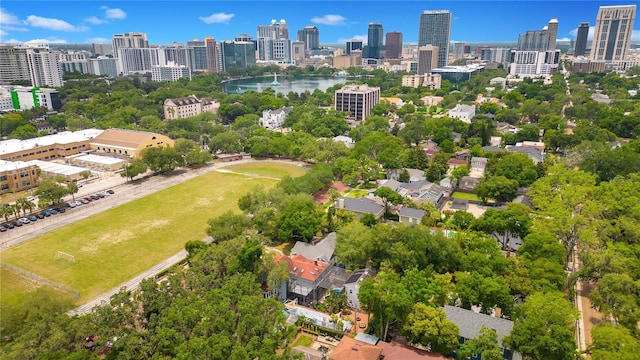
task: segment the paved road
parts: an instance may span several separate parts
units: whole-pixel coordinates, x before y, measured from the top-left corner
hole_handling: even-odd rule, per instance
[[[68,209],[66,213],[55,215],[4,233],[0,239],[0,248],[11,247],[27,241],[34,237],[83,219],[103,211],[167,188],[211,171],[215,171],[226,166],[261,161],[259,160],[248,159],[227,163],[220,163],[194,170],[188,170],[177,175],[169,176],[154,176],[141,182],[126,183],[124,179],[114,178],[92,184],[84,185],[76,196],[76,198],[108,189],[115,189],[115,194],[73,209]],[[117,293],[122,289],[136,290],[143,279],[153,277],[164,270],[184,260],[188,254],[183,250],[131,279],[104,293],[68,313],[70,315],[90,313],[95,306],[108,303],[111,296]],[[281,160],[267,160],[269,161],[280,162],[303,166],[308,165],[301,162],[297,162]],[[203,241],[212,241],[209,237]]]

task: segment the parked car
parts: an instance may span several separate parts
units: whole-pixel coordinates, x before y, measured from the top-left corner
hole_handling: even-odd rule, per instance
[[[92,195],[91,196],[92,200],[97,200],[101,198],[101,197],[95,194],[94,194]]]
[[[98,194],[94,194],[100,198],[104,198],[105,196],[105,195],[101,193],[96,193]]]
[[[94,199],[90,196],[86,196],[88,197],[84,197],[84,200],[88,200],[86,201],[90,202]]]
[[[115,193],[114,190],[110,189],[106,191],[108,192],[106,193],[113,194]]]
[[[73,202],[76,204],[74,205],[79,206],[83,204],[81,201],[77,200]]]
[[[58,210],[54,208],[55,209],[51,209],[47,210],[49,211],[51,215],[54,215],[58,214]]]
[[[71,201],[69,202],[68,203],[67,201],[66,206],[71,208],[75,208],[76,206],[75,202]]]
[[[35,215],[31,215],[27,218],[32,222],[34,222],[38,220],[38,217]]]
[[[48,209],[42,212],[42,213],[45,217],[49,217],[49,216],[53,215],[52,210]]]
[[[29,224],[30,222],[30,220],[28,218],[24,217],[17,220],[23,224]]]
[[[4,232],[8,230],[5,226],[1,225],[0,226],[0,232]]]
[[[66,211],[67,210],[63,207],[60,207],[57,209],[58,213],[65,213]]]
[[[87,204],[91,201],[89,200],[88,200],[85,198],[78,200],[83,204]]]
[[[45,216],[44,213],[39,213],[35,215],[37,216],[36,217],[39,219],[44,219]]]
[[[15,227],[19,227],[23,226],[23,223],[19,221],[14,221],[13,224]]]
[[[33,196],[28,196],[26,199],[26,200],[31,202],[35,202],[37,201],[37,197]]]
[[[16,226],[11,222],[8,222],[3,225],[3,226],[7,228],[8,229],[12,229]]]

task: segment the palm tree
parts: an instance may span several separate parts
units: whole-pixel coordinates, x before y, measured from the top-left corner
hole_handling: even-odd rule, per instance
[[[72,196],[73,201],[75,201],[75,193],[78,193],[79,189],[77,183],[72,181],[67,184],[67,190]]]
[[[25,198],[24,197],[16,200],[15,205],[16,206],[18,210],[18,215],[21,210],[25,216],[30,202]]]
[[[20,214],[20,210],[21,208],[18,203],[14,203],[14,204],[9,206],[11,210],[11,213],[17,218],[18,218]]]
[[[11,206],[1,206],[0,209],[0,216],[4,217],[5,219],[5,221],[9,221],[9,217],[13,214],[13,209],[12,211]]]

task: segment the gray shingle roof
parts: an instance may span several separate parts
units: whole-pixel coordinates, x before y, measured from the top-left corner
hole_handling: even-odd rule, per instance
[[[317,243],[313,244],[297,241],[291,251],[291,256],[297,255],[301,255],[310,260],[317,260],[330,263],[335,251],[336,237],[336,232],[330,233]]]
[[[443,309],[446,313],[447,319],[458,325],[460,332],[460,336],[466,339],[474,339],[479,335],[480,331],[483,326],[495,330],[498,336],[498,343],[502,348],[502,339],[506,336],[510,334],[514,324],[512,321],[488,315],[473,312],[473,311],[457,307],[445,305]]]
[[[399,212],[399,216],[403,216],[412,218],[421,219],[425,216],[425,211],[406,207],[402,207]]]
[[[338,199],[338,204],[342,203],[342,206],[339,205],[338,208],[342,208],[349,211],[360,213],[370,213],[376,215],[381,214],[384,209],[384,206],[379,204],[372,200],[364,197],[356,198],[342,197]]]

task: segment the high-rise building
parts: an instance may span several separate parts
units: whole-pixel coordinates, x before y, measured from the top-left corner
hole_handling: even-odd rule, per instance
[[[438,47],[438,67],[443,67],[447,65],[449,49],[451,26],[451,13],[447,10],[425,10],[420,16],[419,31],[418,46],[432,45]]]
[[[596,20],[595,29],[590,54],[590,60],[609,62],[625,60],[626,53],[630,46],[630,40],[634,24],[636,12],[636,5],[624,5],[620,6],[600,6]]]
[[[560,50],[548,51],[530,51],[512,50],[509,67],[509,74],[514,75],[547,75],[552,74],[557,71],[560,57]]]
[[[303,41],[292,41],[291,44],[291,60],[297,64],[302,64],[306,56],[307,51],[305,51],[306,45]]]
[[[252,36],[247,34],[239,34],[234,37],[234,41],[239,42],[252,42],[254,41]]]
[[[149,44],[146,32],[129,32],[131,33],[115,34],[113,35],[112,44],[112,49],[114,57],[118,57],[118,49],[123,48],[148,48]]]
[[[197,72],[203,72],[208,70],[207,55],[207,51],[205,43],[206,42],[195,39],[187,42],[187,47],[192,48],[194,56],[194,63],[192,71]]]
[[[27,66],[26,52],[24,48],[20,48],[7,44],[0,44],[0,85],[8,85],[14,82],[19,81],[30,80],[29,70]]]
[[[402,56],[402,45],[403,41],[402,32],[393,31],[386,34],[386,58],[391,59],[400,59]]]
[[[556,44],[558,28],[558,21],[556,18],[552,18],[549,22],[547,26],[547,31],[549,38],[548,46],[547,50],[552,51],[556,50]]]
[[[257,33],[258,39],[257,43],[259,60],[264,61],[283,63],[291,63],[291,42],[289,38],[287,25],[284,19],[281,19],[280,22],[276,22],[276,20],[272,20],[270,25],[259,25],[257,28]]]
[[[549,23],[540,30],[529,30],[524,33],[526,34],[520,34],[518,38],[517,50],[526,51],[554,51],[556,47],[556,42],[558,26],[558,20],[554,18],[549,21]]]
[[[158,48],[163,52],[159,56],[160,65],[167,65],[171,63],[177,65],[181,65],[186,66],[191,73],[195,68],[195,55],[193,47],[186,47],[182,44],[178,43],[175,43],[170,46],[162,46]]]
[[[232,41],[229,40],[218,43],[218,55],[219,71],[225,71],[231,68],[246,68],[256,65],[256,59],[255,55],[256,49],[256,44],[252,41]]]
[[[305,46],[305,50],[317,49],[320,47],[319,36],[319,30],[316,26],[310,25],[301,30],[298,30],[297,35],[297,40],[304,42]]]
[[[92,44],[92,53],[97,56],[106,56],[113,55],[113,51],[112,44],[94,44],[96,43]]]
[[[161,82],[171,82],[176,81],[181,78],[186,78],[191,79],[191,71],[189,67],[182,65],[177,64],[172,61],[168,61],[166,65],[154,65],[151,70],[152,76],[152,81]]]
[[[481,60],[485,61],[501,63],[509,62],[511,54],[511,48],[489,48],[487,49],[482,49],[481,54]]]
[[[427,45],[418,47],[418,69],[417,74],[422,75],[430,73],[433,68],[437,68],[439,57],[439,48],[433,45]]]
[[[41,86],[49,86],[58,87],[63,86],[62,74],[62,70],[56,54],[49,51],[49,45],[30,45],[25,48],[26,52],[27,65],[29,72],[32,86],[38,87]]]
[[[465,45],[467,45],[467,44],[460,42],[453,42],[452,53],[455,60],[464,58],[464,54]]]
[[[89,59],[89,63],[90,73],[97,75],[105,75],[113,77],[117,77],[118,71],[117,73],[116,61],[114,58],[103,56],[99,56],[101,57]]]
[[[367,85],[346,85],[343,87],[335,91],[335,108],[336,110],[350,113],[349,117],[354,120],[365,120],[367,116],[371,113],[372,108],[376,105],[380,103],[380,87],[370,87]]]
[[[575,43],[574,52],[574,56],[584,56],[586,53],[586,48],[588,35],[590,24],[587,22],[582,22],[578,27]]]
[[[346,43],[345,54],[350,55],[352,51],[362,51],[363,49],[363,41],[354,39],[352,40],[348,40]]]
[[[215,73],[219,71],[219,66],[218,61],[219,57],[217,53],[217,47],[215,38],[211,37],[205,37],[204,41],[205,45],[206,53],[207,65],[207,69],[208,73]]]
[[[379,23],[373,22],[369,23],[368,30],[368,34],[366,50],[365,49],[366,54],[364,56],[368,58],[379,59],[381,58],[381,53],[384,45],[383,42],[383,26]]]

